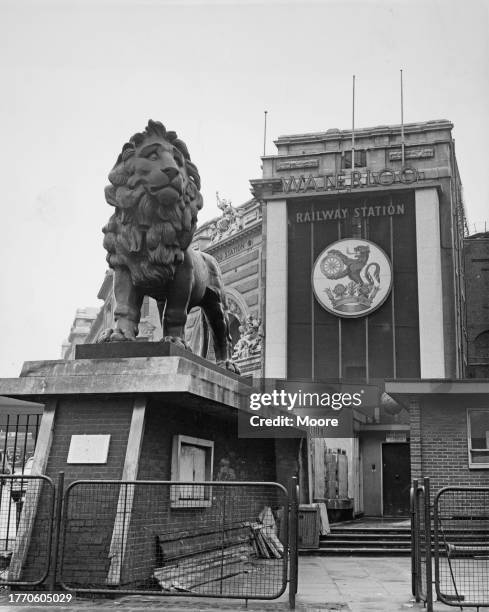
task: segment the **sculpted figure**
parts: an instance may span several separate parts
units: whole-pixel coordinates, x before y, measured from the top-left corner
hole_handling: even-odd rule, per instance
[[[217,262],[211,255],[189,248],[197,223],[197,215],[203,204],[200,188],[200,177],[196,166],[192,163],[185,143],[160,123],[150,120],[145,130],[134,135],[124,146],[109,176],[110,185],[105,188],[106,201],[116,209],[104,229],[104,246],[108,253],[107,260],[114,273],[115,312],[115,328],[103,331],[99,341],[132,341],[136,339],[143,297],[147,295],[156,299],[162,323],[164,339],[185,348],[184,332],[188,311],[195,306],[201,306],[212,332],[217,363],[233,371],[238,370],[230,360],[231,341],[227,316],[227,307],[221,275]]]
[[[379,264],[372,262],[363,270],[366,265],[370,254],[370,247],[363,245],[358,245],[353,250],[354,258],[348,257],[340,251],[335,249],[330,250],[320,264],[321,270],[328,279],[339,279],[347,276],[353,282],[361,286],[367,284],[361,276],[361,272],[364,271],[369,285],[374,283],[371,272],[372,268],[375,279],[379,282],[380,276],[380,268]]]

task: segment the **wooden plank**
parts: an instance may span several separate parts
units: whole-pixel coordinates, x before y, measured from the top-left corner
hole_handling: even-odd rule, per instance
[[[325,483],[326,479],[325,460],[325,440],[321,438],[312,439],[314,458],[313,464],[314,482],[314,486],[313,499],[324,499],[326,495]]]
[[[41,481],[36,480],[28,483],[25,500],[21,515],[8,575],[9,580],[20,580],[23,567],[26,561],[39,502],[42,486],[38,486]],[[45,475],[52,442],[57,404],[57,400],[51,400],[46,405],[42,416],[35,449],[34,458],[30,475]]]
[[[107,585],[118,585],[120,581],[130,524],[135,489],[133,485],[127,485],[120,488],[117,508],[109,554],[110,565],[106,581]],[[143,439],[146,409],[146,397],[137,397],[134,402],[129,435],[126,450],[125,460],[121,480],[137,480],[139,462]]]
[[[331,533],[329,522],[329,518],[328,517],[326,504],[324,502],[320,502],[315,505],[319,508],[320,515],[321,535],[327,535]]]
[[[348,498],[348,459],[346,455],[340,454],[338,457],[338,494],[340,498]]]

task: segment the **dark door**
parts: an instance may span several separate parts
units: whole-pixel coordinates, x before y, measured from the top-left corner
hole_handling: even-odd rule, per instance
[[[383,516],[409,516],[410,467],[410,452],[408,443],[386,443],[382,445],[383,465]]]

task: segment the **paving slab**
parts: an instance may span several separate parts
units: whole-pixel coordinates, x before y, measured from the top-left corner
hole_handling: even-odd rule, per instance
[[[405,557],[343,557],[310,556],[300,558],[299,569],[299,590],[296,609],[300,612],[400,612],[408,610],[421,612],[425,609],[422,604],[416,604],[411,594],[411,570],[410,559]],[[230,612],[240,610],[252,612],[284,612],[289,610],[287,593],[275,601],[248,601],[247,605],[243,600],[180,597],[126,596],[115,599],[106,599],[99,597],[92,599],[78,599],[68,606],[25,605],[19,606],[10,605],[6,588],[0,594],[0,611],[13,611],[16,607],[25,612],[55,611],[62,612],[93,610],[100,611],[141,612],[145,610],[168,610],[172,612],[209,612],[215,610]],[[434,612],[448,612],[460,609],[435,602]],[[464,612],[476,612],[476,608],[464,608]],[[487,612],[489,608],[480,608],[480,612]]]

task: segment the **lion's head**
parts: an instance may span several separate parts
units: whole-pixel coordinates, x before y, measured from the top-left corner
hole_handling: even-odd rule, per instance
[[[150,120],[144,132],[135,134],[123,147],[115,165],[109,174],[110,185],[105,190],[106,201],[117,209],[103,229],[105,235],[104,246],[108,252],[107,261],[111,267],[125,266],[130,270],[134,285],[143,287],[148,291],[156,285],[160,285],[172,277],[177,264],[183,261],[185,251],[189,246],[196,228],[198,210],[202,207],[202,197],[200,193],[200,178],[196,166],[192,163],[185,143],[177,137],[175,132],[167,131],[163,124]]]

